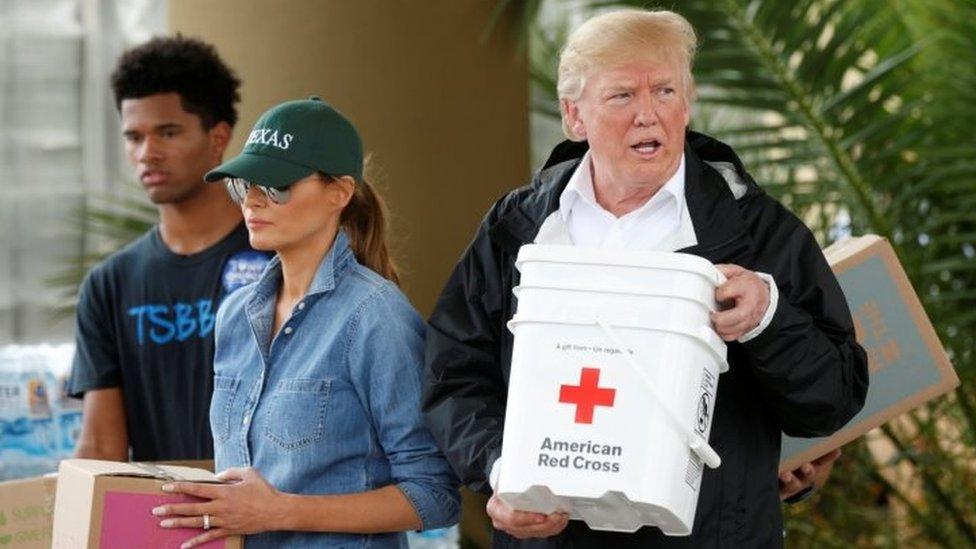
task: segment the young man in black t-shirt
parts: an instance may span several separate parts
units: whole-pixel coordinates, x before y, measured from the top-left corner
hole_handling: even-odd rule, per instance
[[[239,81],[210,45],[177,35],[171,38],[156,38],[123,54],[113,74],[112,85],[121,118],[126,154],[150,200],[157,206],[161,221],[149,232],[92,270],[82,285],[77,311],[76,352],[69,388],[75,396],[84,395],[84,421],[76,453],[77,457],[123,460],[203,459],[212,457],[213,447],[208,418],[212,389],[213,328],[217,308],[225,295],[257,278],[268,257],[251,249],[239,209],[230,199],[222,185],[205,185],[203,175],[220,163],[236,120]]]

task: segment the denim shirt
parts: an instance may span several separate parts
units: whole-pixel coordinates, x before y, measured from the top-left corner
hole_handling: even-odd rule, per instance
[[[313,495],[358,493],[395,484],[412,504],[426,530],[457,523],[460,504],[457,480],[424,423],[420,407],[425,325],[399,289],[391,282],[357,262],[342,231],[318,268],[307,295],[299,302],[272,342],[276,295],[282,280],[280,260],[275,256],[258,281],[230,295],[221,306],[216,320],[215,382],[210,414],[217,470],[246,466],[254,467],[277,489],[287,493]],[[367,535],[322,533],[271,532],[247,537],[246,547],[407,547],[405,533]]]

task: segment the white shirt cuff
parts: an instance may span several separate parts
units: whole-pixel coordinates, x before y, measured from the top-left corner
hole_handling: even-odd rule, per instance
[[[779,294],[777,286],[772,276],[766,273],[756,272],[757,275],[766,282],[770,292],[768,305],[763,317],[758,325],[738,339],[739,343],[744,343],[760,335],[771,322],[777,308]]]
[[[497,489],[500,473],[500,458],[496,458],[491,467],[489,475],[489,483],[493,491],[497,491]]]

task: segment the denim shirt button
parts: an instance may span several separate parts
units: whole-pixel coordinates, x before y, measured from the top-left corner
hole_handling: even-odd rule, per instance
[[[289,326],[284,328],[284,334],[287,335],[291,334],[293,330],[292,327]]]
[[[243,426],[247,426],[248,423],[250,418],[250,414],[246,414],[243,418],[242,424]]]
[[[298,311],[299,310],[303,310],[305,306],[305,303],[303,302],[299,302],[297,306]]]

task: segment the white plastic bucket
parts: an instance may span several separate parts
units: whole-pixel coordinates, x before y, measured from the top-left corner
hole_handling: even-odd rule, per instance
[[[694,521],[703,465],[718,466],[720,460],[707,444],[719,374],[727,370],[725,344],[710,327],[709,311],[715,310],[714,289],[724,278],[707,260],[690,255],[654,252],[616,252],[563,246],[527,245],[521,249],[516,264],[521,273],[520,286],[515,289],[519,307],[508,328],[515,334],[498,492],[501,498],[517,509],[545,512],[564,511],[595,529],[632,532],[645,525],[658,526],[667,535],[689,535]]]

